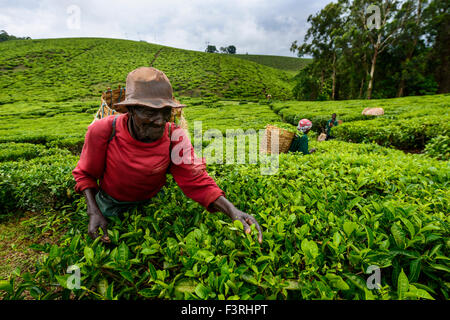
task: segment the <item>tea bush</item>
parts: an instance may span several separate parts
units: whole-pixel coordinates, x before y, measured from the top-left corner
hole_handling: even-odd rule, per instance
[[[444,136],[443,135],[439,135],[429,141],[425,148],[425,154],[438,159],[441,160],[450,160],[450,139],[448,135]]]
[[[441,134],[448,135],[450,127],[448,120],[444,116],[428,116],[417,118],[395,120],[391,120],[383,118],[367,121],[357,121],[343,124],[333,128],[333,134],[340,139],[359,143],[362,142],[374,142],[384,146],[390,146],[402,149],[423,149],[430,139]]]
[[[449,128],[450,95],[440,95],[417,97],[410,97],[391,99],[369,100],[330,101],[318,102],[303,101],[299,102],[290,101],[274,103],[271,108],[282,117],[284,121],[296,125],[301,118],[309,118],[313,123],[312,130],[318,132],[325,131],[326,124],[332,113],[337,113],[337,119],[342,120],[344,123],[332,129],[332,135],[341,140],[356,142],[375,142],[381,145],[403,149],[423,149],[429,140],[439,135],[448,136]],[[362,110],[367,107],[384,107],[385,115],[376,117],[362,115]]]
[[[442,95],[381,100],[256,103],[269,93],[277,100],[291,98],[289,75],[281,71],[230,56],[193,52],[133,41],[91,38],[87,39],[56,39],[4,42],[0,46],[0,212],[34,211],[42,213],[40,222],[25,221],[32,233],[44,235],[51,231],[55,237],[54,244],[32,245],[43,256],[30,271],[15,270],[8,279],[0,279],[0,296],[7,299],[157,299],[449,299],[449,177],[448,154],[448,95]],[[255,216],[263,230],[264,241],[261,246],[253,235],[244,235],[238,222],[234,224],[222,213],[209,213],[183,194],[170,176],[164,189],[147,205],[130,210],[120,217],[111,219],[108,232],[113,244],[105,245],[87,237],[86,203],[82,196],[73,192],[75,182],[71,173],[77,162],[86,130],[99,104],[99,95],[106,87],[123,84],[129,70],[152,63],[169,75],[178,98],[189,106],[184,112],[192,135],[194,120],[203,120],[202,133],[215,127],[223,136],[227,129],[262,129],[269,123],[294,131],[299,118],[311,118],[318,133],[334,111],[345,123],[332,130],[339,139],[373,143],[356,144],[339,141],[316,142],[313,134],[309,143],[319,151],[311,155],[281,154],[277,175],[261,175],[261,165],[208,165],[208,172],[238,208]],[[381,268],[381,289],[369,290],[366,285],[367,270],[371,265]],[[73,265],[81,267],[81,289],[69,288],[67,268]],[[374,119],[360,115],[363,108],[380,106],[385,109],[385,115]],[[379,145],[407,148],[426,148],[427,156],[406,154]],[[210,142],[204,140],[201,147],[206,148]]]
[[[76,165],[78,157],[68,154],[67,150],[53,149],[48,150],[40,150],[41,155],[28,161],[12,161],[0,162],[0,212],[4,213],[10,211],[19,210],[31,210],[36,211],[53,208],[57,209],[73,200],[75,182],[71,176],[71,172]]]
[[[238,208],[255,216],[263,228],[264,242],[259,246],[255,233],[246,236],[238,223],[233,224],[222,214],[208,213],[196,203],[185,197],[170,177],[168,185],[149,205],[132,210],[110,221],[108,233],[113,242],[110,246],[91,240],[86,233],[88,219],[85,214],[86,206],[83,198],[77,198],[69,209],[72,213],[58,214],[66,230],[57,244],[34,247],[47,255],[37,264],[35,272],[17,273],[0,284],[5,299],[22,298],[26,292],[36,299],[283,299],[448,299],[449,263],[448,253],[449,166],[443,162],[384,148],[373,144],[352,144],[336,141],[320,143],[319,151],[313,155],[281,154],[278,175],[261,175],[259,165],[208,165],[208,172]],[[47,173],[47,179],[58,181],[58,185],[68,186],[71,180],[69,166],[75,162],[61,160],[54,170]],[[366,286],[366,270],[371,264],[381,268],[381,290],[369,290]],[[69,289],[67,267],[75,264],[81,268],[81,289]],[[34,189],[24,189],[32,200]],[[62,192],[56,194],[63,203],[65,198]],[[22,179],[27,180],[24,169]]]
[[[0,104],[8,104],[26,101],[31,103],[36,101],[47,102],[69,101],[80,98],[97,96],[108,87],[114,87],[120,84],[125,85],[126,75],[139,66],[153,66],[165,72],[171,81],[176,95],[193,96],[212,96],[231,97],[252,96],[264,98],[264,89],[269,88],[273,97],[284,99],[292,98],[290,78],[285,72],[252,62],[221,55],[178,49],[142,42],[114,39],[90,38],[72,38],[68,39],[42,39],[22,41],[8,41],[0,43]]]

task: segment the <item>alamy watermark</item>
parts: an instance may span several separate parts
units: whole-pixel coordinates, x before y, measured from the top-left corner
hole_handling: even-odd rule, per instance
[[[174,145],[171,154],[171,160],[175,165],[186,164],[192,164],[200,166],[205,162],[209,164],[260,164],[260,173],[263,175],[273,175],[278,173],[280,148],[278,131],[272,131],[268,140],[267,132],[264,128],[257,131],[254,129],[249,129],[245,131],[242,129],[227,129],[224,137],[221,131],[217,129],[209,129],[202,133],[202,121],[194,121],[194,143],[192,143],[187,130],[175,130],[171,138],[172,142],[179,142]],[[208,143],[207,147],[203,148],[203,142]]]
[[[75,5],[71,5],[67,7],[66,12],[68,16],[66,20],[66,25],[68,29],[75,30],[80,30],[81,28],[81,10],[79,6]]]
[[[372,4],[366,7],[365,14],[370,14],[370,15],[366,20],[366,25],[369,30],[375,29],[379,30],[381,27],[381,11],[379,6]]]
[[[71,274],[67,279],[67,283],[66,281],[67,288],[71,290],[76,289],[80,289],[81,287],[81,275],[80,268],[76,265],[72,265],[67,268],[66,273]]]
[[[366,274],[371,274],[368,278],[366,282],[367,288],[371,290],[377,289],[376,290],[382,289],[381,288],[381,271],[378,265],[371,265],[366,269]]]

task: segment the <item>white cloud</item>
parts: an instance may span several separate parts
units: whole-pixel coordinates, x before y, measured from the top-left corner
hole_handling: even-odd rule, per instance
[[[189,1],[183,0],[148,1],[130,0],[126,1],[88,0],[43,0],[38,2],[19,0],[7,2],[0,0],[0,28],[17,36],[28,36],[34,38],[83,37],[96,37],[125,38],[135,40],[144,40],[155,43],[192,50],[205,50],[207,40],[218,47],[235,45],[239,53],[284,55],[291,56],[289,48],[293,40],[302,41],[308,26],[306,22],[307,17],[324,7],[330,0],[311,1],[297,0],[272,1],[268,0]],[[69,29],[67,23],[68,16],[67,8],[72,5],[80,7],[80,29]]]

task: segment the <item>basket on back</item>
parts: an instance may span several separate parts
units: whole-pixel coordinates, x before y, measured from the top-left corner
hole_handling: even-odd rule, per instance
[[[264,137],[260,143],[260,152],[265,153],[271,154],[284,153],[288,152],[293,139],[295,135],[295,133],[289,131],[272,125],[267,125],[264,133]],[[278,135],[278,150],[272,150],[272,141],[277,133]]]
[[[122,106],[116,104],[123,101],[125,99],[125,95],[126,89],[119,86],[118,89],[113,90],[110,88],[103,92],[101,98],[101,104],[99,109],[94,117],[94,121],[110,115],[124,113],[128,111]],[[175,123],[182,128],[187,130],[188,128],[187,122],[184,117],[182,108],[172,108],[172,115],[170,121]]]

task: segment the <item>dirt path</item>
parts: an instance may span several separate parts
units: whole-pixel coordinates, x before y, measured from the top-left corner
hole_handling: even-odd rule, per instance
[[[163,48],[160,48],[156,53],[151,62],[149,66],[152,67],[154,63],[158,57]]]

